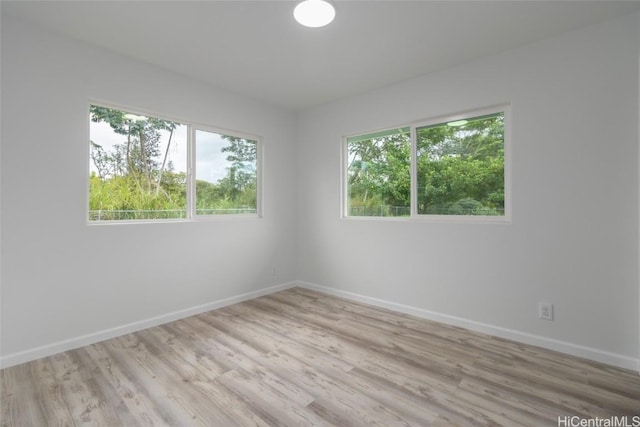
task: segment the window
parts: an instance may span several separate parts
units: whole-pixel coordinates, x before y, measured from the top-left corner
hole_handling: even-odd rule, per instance
[[[505,114],[507,107],[490,109],[379,132],[349,137],[345,139],[346,165],[345,183],[346,203],[345,216],[350,217],[426,217],[507,219],[505,208]]]
[[[465,215],[504,216],[504,112],[431,125],[417,128],[417,213],[432,215]]]
[[[195,133],[196,147],[195,151],[196,165],[195,169],[196,181],[195,195],[196,205],[195,215],[236,214],[257,214],[257,141],[198,129]]]
[[[348,162],[347,169],[348,216],[408,216],[410,212],[410,162],[411,146],[410,127],[352,137],[347,139]]]
[[[90,222],[187,219],[226,215],[258,216],[259,143],[257,138],[197,128],[193,125],[96,105],[89,105],[89,130],[89,207],[88,218]]]

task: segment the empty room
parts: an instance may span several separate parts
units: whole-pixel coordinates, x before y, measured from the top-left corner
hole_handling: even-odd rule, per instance
[[[0,222],[0,426],[358,426],[640,426],[640,1],[8,1],[0,0]]]

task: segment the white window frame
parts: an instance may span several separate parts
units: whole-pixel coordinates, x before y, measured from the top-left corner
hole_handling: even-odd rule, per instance
[[[92,99],[87,104],[86,129],[87,141],[91,139],[90,128],[91,115],[90,110],[91,106],[97,106],[124,111],[128,113],[170,121],[187,126],[187,154],[186,189],[186,213],[185,218],[151,219],[121,220],[109,220],[93,221],[89,219],[89,210],[90,190],[89,179],[86,180],[85,218],[88,225],[93,226],[121,224],[139,224],[189,222],[204,222],[234,220],[250,220],[263,218],[263,148],[262,137],[251,134],[199,123],[189,120],[169,116],[138,108],[119,105],[98,100]],[[246,214],[196,215],[195,168],[196,161],[195,134],[196,130],[199,130],[251,140],[256,142],[256,180],[256,213]],[[85,176],[89,177],[91,173],[91,161],[90,156],[91,144],[87,143],[85,157],[87,159]]]
[[[480,223],[512,223],[511,151],[511,103],[504,103],[445,115],[396,126],[391,126],[376,130],[354,133],[343,137],[341,143],[341,201],[340,214],[342,219],[351,220],[417,221],[443,222]],[[504,215],[496,216],[470,215],[446,215],[418,214],[417,209],[417,129],[422,127],[435,125],[454,121],[489,115],[499,113],[504,113],[504,194],[505,198]],[[348,170],[348,139],[356,137],[410,126],[411,139],[410,174],[410,215],[402,217],[362,216],[348,216],[349,207]]]

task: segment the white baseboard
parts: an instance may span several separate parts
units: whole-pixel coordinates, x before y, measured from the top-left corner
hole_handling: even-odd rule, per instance
[[[304,288],[383,308],[392,310],[422,318],[496,336],[531,345],[544,348],[630,370],[637,372],[640,370],[640,359],[601,350],[576,344],[505,328],[445,314],[362,295],[298,280],[298,286]]]
[[[0,357],[0,368],[5,368],[34,360],[120,336],[202,313],[287,289],[297,286],[298,282],[289,282],[230,297],[162,315],[112,328],[57,342]]]
[[[302,281],[294,281],[281,284],[215,301],[109,329],[53,343],[0,357],[0,368],[5,368],[120,336],[155,326],[270,294],[297,286],[348,299],[455,326],[545,348],[638,372],[640,368],[640,360],[630,357],[572,343],[474,321],[458,317],[401,304]]]

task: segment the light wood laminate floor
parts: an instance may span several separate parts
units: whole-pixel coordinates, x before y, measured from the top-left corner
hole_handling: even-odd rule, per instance
[[[2,426],[50,426],[92,425],[115,426],[204,426],[323,425],[434,426],[495,425],[558,426],[558,417],[603,418],[640,415],[640,376],[636,373],[358,303],[299,288],[295,288],[6,369],[1,371],[1,404]]]

